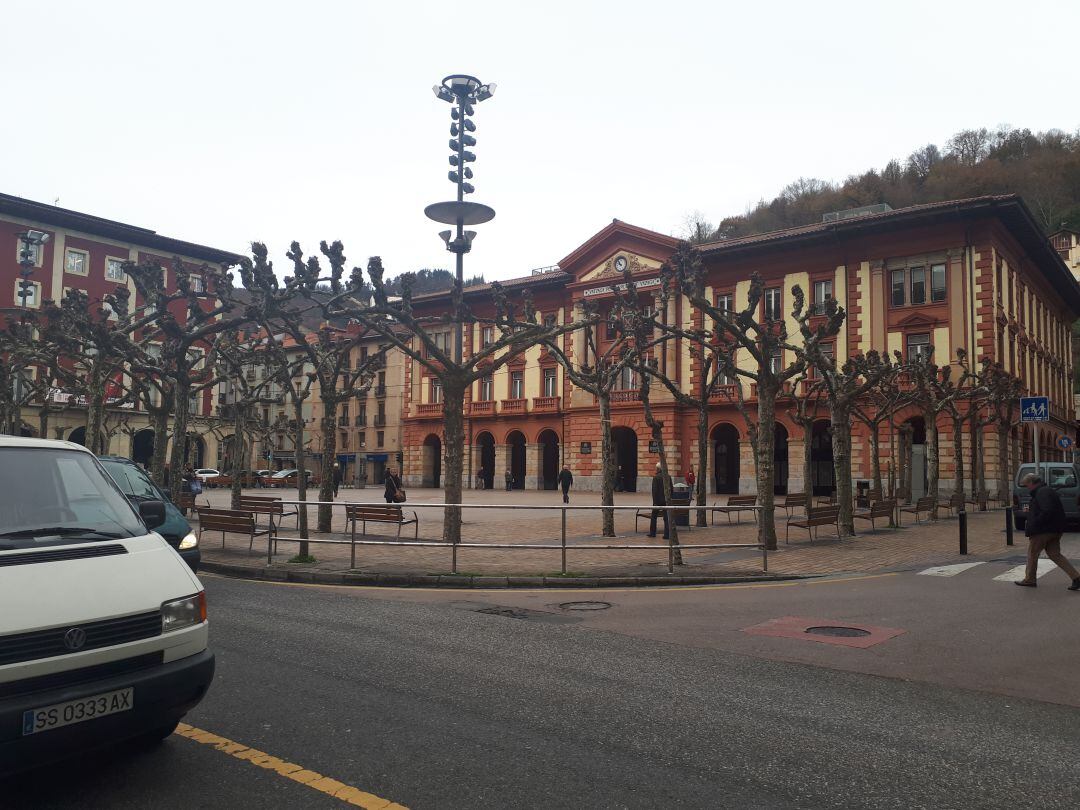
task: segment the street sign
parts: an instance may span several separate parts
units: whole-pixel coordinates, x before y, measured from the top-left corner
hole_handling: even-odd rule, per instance
[[[1073,442],[1071,438],[1067,436],[1064,436],[1059,438],[1057,443],[1060,448],[1064,450],[1068,450],[1072,446]]]
[[[1042,396],[1037,397],[1020,397],[1021,422],[1044,422],[1049,421],[1049,402],[1048,397]]]

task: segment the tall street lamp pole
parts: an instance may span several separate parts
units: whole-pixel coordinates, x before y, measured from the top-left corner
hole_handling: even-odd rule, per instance
[[[468,149],[477,143],[472,133],[476,128],[472,120],[474,105],[491,97],[494,93],[496,85],[483,83],[475,77],[461,74],[444,77],[442,83],[431,88],[437,97],[452,105],[449,148],[453,151],[448,160],[451,166],[448,177],[456,186],[456,200],[428,205],[424,212],[433,221],[456,226],[454,231],[447,230],[439,233],[448,251],[454,253],[456,258],[456,283],[454,298],[455,316],[461,303],[461,290],[463,286],[463,256],[470,251],[476,232],[463,230],[466,225],[475,225],[490,221],[496,215],[491,207],[465,200],[465,195],[473,193],[474,187],[467,181],[473,178],[473,171],[469,164],[475,161],[475,154]],[[454,337],[454,359],[459,364],[463,357],[463,323],[459,320]]]
[[[37,263],[38,254],[49,238],[49,234],[42,231],[30,229],[17,235],[22,244],[20,252],[20,285],[19,294],[21,311],[20,324],[20,332],[25,340],[27,299],[33,287],[30,278]],[[12,418],[12,435],[21,435],[22,421],[21,416],[24,380],[23,381],[24,368],[16,369],[15,406]]]

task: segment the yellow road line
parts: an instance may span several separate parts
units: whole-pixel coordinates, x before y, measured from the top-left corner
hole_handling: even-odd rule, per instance
[[[597,593],[660,593],[676,591],[689,591],[791,587],[805,585],[837,584],[899,576],[898,572],[859,576],[792,580],[779,582],[737,583],[702,585],[643,586],[619,588],[592,587],[586,588],[473,588],[451,587],[440,588],[395,586],[366,586],[285,582],[234,577],[205,572],[198,574],[203,578],[215,578],[282,587],[327,589],[340,589],[348,591],[400,592],[473,593]]]
[[[237,759],[246,761],[349,804],[369,810],[408,810],[404,806],[363,791],[311,770],[204,730],[180,722],[175,733],[180,736],[214,748]]]

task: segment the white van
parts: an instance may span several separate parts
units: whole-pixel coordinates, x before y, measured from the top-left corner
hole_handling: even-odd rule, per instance
[[[209,647],[204,589],[185,561],[153,529],[165,520],[162,501],[142,501],[136,510],[89,451],[73,443],[0,436],[0,775],[86,749],[133,737],[156,741],[170,735],[181,718],[203,698],[214,675],[214,658]]]

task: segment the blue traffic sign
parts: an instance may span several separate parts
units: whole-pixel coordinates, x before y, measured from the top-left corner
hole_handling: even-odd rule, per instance
[[[1073,442],[1071,438],[1067,436],[1063,436],[1058,439],[1057,443],[1060,448],[1064,450],[1068,450],[1072,446]]]
[[[1022,422],[1042,422],[1049,421],[1049,399],[1045,396],[1039,396],[1037,397],[1021,397],[1020,401],[1021,419]]]

